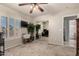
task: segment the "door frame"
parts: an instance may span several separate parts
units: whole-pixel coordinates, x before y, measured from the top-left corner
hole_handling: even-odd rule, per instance
[[[64,34],[64,25],[65,17],[69,17],[76,16],[76,18],[72,20],[75,20],[79,17],[78,16],[74,14],[75,15],[67,15],[63,17],[63,45],[64,43],[64,37],[65,39]],[[71,20],[73,19],[69,19]]]
[[[78,25],[77,20],[79,20],[79,18],[77,18],[76,21],[77,25],[76,23],[76,29],[77,27],[76,32],[77,32],[76,37],[76,56],[79,56],[79,55],[78,48],[79,50],[78,45],[78,39],[79,41],[78,36],[78,27],[77,23]]]

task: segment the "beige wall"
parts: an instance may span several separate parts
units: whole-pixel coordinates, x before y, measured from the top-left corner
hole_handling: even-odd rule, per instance
[[[15,10],[4,6],[5,5],[0,5],[0,20],[1,18],[1,16],[5,16],[8,17],[7,21],[8,20],[9,21],[9,17],[11,17],[11,15],[14,19],[15,21],[17,19],[26,21],[30,22],[31,17],[26,15],[24,15],[19,12]],[[21,36],[22,31],[21,33],[21,27],[18,31],[19,35],[16,34],[16,30],[14,28],[14,34],[11,38],[8,34],[8,38],[5,39],[5,45],[6,49],[16,46],[22,44],[22,43],[21,39],[22,41]],[[1,23],[0,24],[1,27]],[[0,27],[0,29],[1,29],[1,28]],[[1,22],[1,20],[0,21]]]
[[[33,19],[32,18],[32,17],[25,15],[24,15],[19,12],[4,6],[0,5],[0,16],[5,16],[9,17],[12,16],[16,19],[21,19],[25,21],[32,22],[32,20],[34,24],[36,21],[49,21],[49,28],[48,26],[49,32],[49,36],[48,43],[52,44],[63,45],[63,18],[67,16],[77,15],[79,18],[79,9],[69,10],[65,10],[59,13],[54,15],[52,14],[48,14],[39,16]],[[21,35],[17,36],[16,37],[16,33],[13,37],[8,37],[5,41],[6,45],[5,43],[6,47],[6,49],[14,46],[20,45],[22,41],[21,40]],[[19,31],[20,35],[21,33],[21,28]],[[2,17],[0,17],[0,18],[1,18]],[[1,24],[1,23],[0,22],[0,24]],[[15,30],[15,32],[16,32],[16,31]]]
[[[78,18],[79,16],[79,9],[75,9],[73,10],[65,10],[55,15],[51,14],[43,15],[35,18],[34,20],[36,21],[40,20],[38,21],[44,21],[48,20],[49,22],[49,36],[48,43],[50,44],[63,45],[63,23],[64,19],[63,21],[64,17],[68,16],[77,15]]]

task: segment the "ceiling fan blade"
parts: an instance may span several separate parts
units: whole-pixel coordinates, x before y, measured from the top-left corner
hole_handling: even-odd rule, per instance
[[[39,10],[42,12],[44,12],[43,8],[42,8],[38,5],[37,5]]]
[[[30,13],[32,13],[36,5],[33,5],[32,10],[31,8]]]
[[[22,3],[20,4],[19,5],[19,6],[30,5],[33,3]]]
[[[49,4],[47,3],[22,3],[18,5],[21,6],[26,5],[35,4]]]
[[[30,15],[33,11],[33,10],[32,8],[30,11]]]
[[[36,3],[39,4],[49,4],[47,3]]]

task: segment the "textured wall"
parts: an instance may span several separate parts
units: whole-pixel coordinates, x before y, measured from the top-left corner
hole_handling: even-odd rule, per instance
[[[14,19],[14,21],[17,19],[28,21],[30,21],[30,17],[22,14],[20,12],[16,11],[13,9],[6,7],[2,5],[0,5],[0,20],[1,18],[1,16],[7,16],[8,17],[7,21],[8,20],[10,19],[8,18],[12,16]],[[11,38],[8,34],[8,38],[5,39],[5,45],[6,49],[16,46],[22,44],[21,37],[21,27],[18,31],[19,35],[16,34],[16,31],[14,27],[14,34]],[[1,28],[1,24],[0,22],[0,26]],[[0,21],[1,23],[1,20]]]
[[[64,44],[63,35],[63,30],[64,20],[63,22],[64,18],[64,17],[77,15],[77,17],[79,17],[79,13],[78,9],[71,10],[70,8],[70,10],[66,10],[55,15],[49,14],[43,15],[35,18],[34,20],[37,21],[49,21],[49,36],[48,43],[52,44],[63,45]]]

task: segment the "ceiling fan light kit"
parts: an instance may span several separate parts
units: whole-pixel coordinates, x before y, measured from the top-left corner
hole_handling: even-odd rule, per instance
[[[23,4],[19,4],[19,6],[30,5],[32,5],[32,9],[30,11],[30,15],[36,7],[36,5],[38,9],[42,12],[44,12],[44,9],[38,5],[41,4],[49,4],[47,3],[21,3]]]

